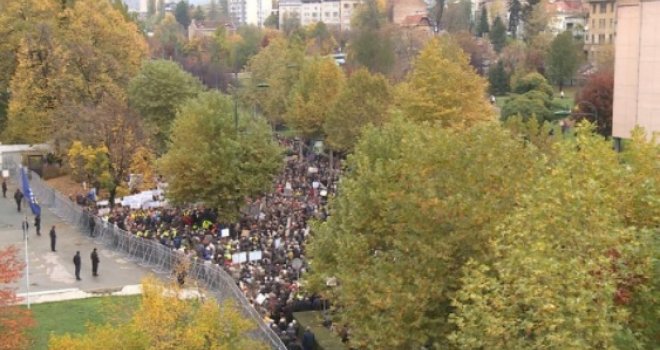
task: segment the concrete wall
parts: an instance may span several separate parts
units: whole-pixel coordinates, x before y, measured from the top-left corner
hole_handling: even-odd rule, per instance
[[[617,21],[617,33],[615,49],[615,79],[613,117],[613,136],[617,137],[628,138],[632,129],[637,125],[645,128],[647,132],[660,132],[660,34],[660,20],[660,0],[621,0],[618,4]]]

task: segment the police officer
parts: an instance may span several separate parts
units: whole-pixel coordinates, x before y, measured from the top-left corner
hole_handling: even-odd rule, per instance
[[[92,253],[91,254],[92,270],[93,276],[98,276],[98,267],[100,260],[98,256],[97,250],[98,249],[94,248]]]
[[[80,253],[81,252],[77,251],[73,259],[74,267],[75,265],[75,270],[76,280],[80,281],[81,280],[80,276],[81,264],[81,260]]]

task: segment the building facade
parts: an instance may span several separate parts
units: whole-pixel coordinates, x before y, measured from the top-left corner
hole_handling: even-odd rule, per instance
[[[616,38],[616,15],[617,9],[615,0],[587,0],[587,6],[588,12],[587,23],[585,30],[585,50],[591,63],[596,62],[600,54],[611,50]]]
[[[243,25],[254,25],[258,27],[263,27],[264,21],[273,13],[272,0],[228,0],[229,15],[233,25],[237,27]]]
[[[620,138],[629,138],[631,130],[636,126],[642,126],[647,133],[660,132],[660,23],[658,19],[660,15],[660,0],[617,0],[617,32],[615,50],[615,70],[613,120],[613,136]]]
[[[280,28],[286,19],[297,18],[302,26],[307,26],[315,24],[321,21],[330,27],[338,28],[340,30],[349,30],[351,19],[357,7],[361,4],[361,0],[280,0],[278,7]]]
[[[558,0],[547,2],[548,10],[552,15],[548,23],[548,29],[553,35],[557,35],[565,31],[570,31],[577,37],[582,37],[585,33],[587,14],[581,0]]]

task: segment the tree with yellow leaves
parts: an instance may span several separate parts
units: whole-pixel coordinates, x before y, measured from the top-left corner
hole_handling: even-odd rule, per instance
[[[446,127],[468,127],[480,122],[494,120],[494,111],[486,99],[486,81],[478,75],[469,64],[469,59],[454,40],[448,37],[432,39],[416,59],[413,70],[410,74],[406,82],[398,86],[398,104],[405,117],[415,121],[426,121],[437,122]]]
[[[247,333],[255,328],[254,324],[242,316],[237,307],[230,301],[219,304],[213,299],[184,299],[182,290],[175,284],[164,285],[154,278],[143,279],[141,304],[127,324],[89,326],[86,334],[54,336],[49,340],[49,349],[56,350],[81,349],[79,350],[126,349],[145,350],[149,349],[226,350],[253,349],[257,350],[268,349],[266,345],[249,337]]]
[[[342,71],[332,59],[316,57],[304,63],[299,79],[290,96],[290,103],[286,118],[287,125],[293,128],[302,136],[307,139],[322,136],[323,132],[323,125],[331,111],[334,104],[345,84],[345,77]]]

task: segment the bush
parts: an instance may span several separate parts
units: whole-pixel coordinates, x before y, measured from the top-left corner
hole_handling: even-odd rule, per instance
[[[517,81],[516,80],[515,85],[513,88],[513,92],[520,94],[524,94],[531,91],[539,91],[547,94],[550,99],[554,96],[554,91],[552,87],[545,78],[541,74],[534,72],[526,75]]]
[[[554,114],[549,108],[550,101],[545,94],[538,91],[531,91],[525,94],[516,96],[508,100],[502,108],[502,119],[506,120],[508,118],[512,116],[518,115],[522,117],[525,122],[531,117],[534,116],[538,119],[539,123],[546,121],[550,121],[554,119]]]

